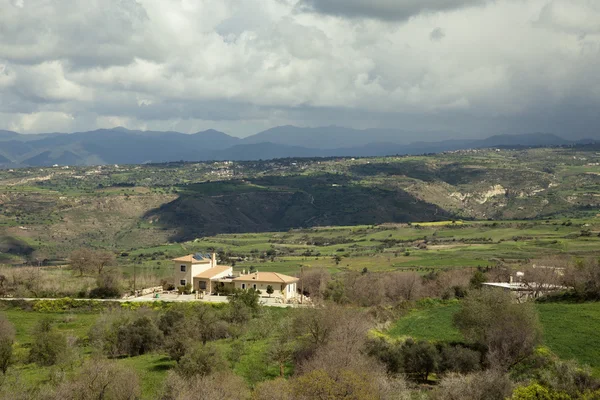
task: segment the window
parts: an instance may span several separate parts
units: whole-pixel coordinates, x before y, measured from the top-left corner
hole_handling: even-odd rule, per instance
[[[182,272],[186,272],[186,265],[180,265],[180,271]]]
[[[242,283],[241,287],[243,288],[241,289],[246,289],[246,284],[244,283]]]
[[[181,286],[185,286],[186,284],[186,280],[184,279],[182,280],[180,280],[180,284]]]
[[[255,284],[253,284],[253,289],[256,290],[257,289],[257,285]]]

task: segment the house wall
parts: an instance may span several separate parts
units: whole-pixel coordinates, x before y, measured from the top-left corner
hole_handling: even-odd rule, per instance
[[[173,268],[174,274],[173,273],[174,279],[174,285],[177,289],[177,287],[181,286],[181,280],[185,280],[187,285],[187,283],[191,282],[191,263],[181,262],[174,262]],[[181,273],[181,266],[186,265],[186,271]]]
[[[262,282],[253,280],[248,282],[240,281],[235,281],[235,289],[249,289],[255,287],[252,285],[256,285],[256,290],[261,290],[261,297],[268,297],[267,290],[267,286],[271,285],[274,290],[272,297],[282,297],[288,299],[296,297],[296,283],[286,284]],[[245,287],[242,285],[245,284]]]
[[[193,284],[193,289],[196,290],[205,290],[208,292],[212,292],[212,288],[211,281],[210,279],[200,278],[193,278],[194,283]],[[212,277],[212,279],[218,279],[233,275],[233,268],[229,268],[223,272]],[[200,289],[200,283],[201,281],[206,282],[206,289]],[[199,272],[195,274],[196,275],[202,271]]]
[[[210,268],[212,263],[208,262],[206,263],[194,264],[187,262],[174,262],[173,271],[174,269],[174,283],[175,287],[181,286],[181,280],[185,280],[187,285],[188,283],[192,284],[193,279],[192,277]],[[186,266],[186,271],[181,273],[181,268],[182,264]]]

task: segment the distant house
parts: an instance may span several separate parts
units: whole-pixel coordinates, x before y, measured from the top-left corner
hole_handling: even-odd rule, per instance
[[[173,259],[174,265],[174,283],[175,287],[191,285],[193,290],[210,292],[214,291],[213,282],[229,278],[233,278],[233,268],[230,266],[217,266],[216,253],[206,254],[197,253]]]
[[[257,272],[247,274],[243,274],[233,279],[233,282],[236,289],[251,289],[260,290],[262,295],[266,295],[267,287],[270,286],[274,289],[273,296],[276,297],[280,297],[284,300],[289,300],[297,297],[297,284],[299,280],[298,278],[274,272]]]
[[[179,287],[191,284],[194,291],[210,293],[216,292],[219,288],[224,291],[236,289],[250,289],[259,290],[262,296],[269,296],[267,291],[269,285],[273,290],[272,297],[278,297],[286,301],[297,298],[297,288],[298,278],[274,272],[256,272],[247,274],[243,273],[235,277],[232,266],[218,266],[215,253],[209,254],[196,253],[173,259],[174,265],[174,286]]]

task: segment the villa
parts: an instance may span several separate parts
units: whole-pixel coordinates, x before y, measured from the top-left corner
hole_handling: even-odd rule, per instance
[[[297,288],[298,278],[274,272],[258,272],[248,273],[242,272],[235,275],[231,266],[217,265],[216,253],[208,254],[197,253],[173,259],[174,265],[174,286],[178,287],[190,285],[193,291],[202,292],[210,294],[221,291],[230,291],[234,289],[251,289],[259,290],[262,296],[269,296],[278,297],[285,301],[297,298]],[[269,286],[274,293],[268,294]]]

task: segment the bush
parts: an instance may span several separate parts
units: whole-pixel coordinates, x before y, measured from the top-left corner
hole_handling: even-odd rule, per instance
[[[115,362],[97,359],[93,359],[85,362],[79,371],[73,378],[62,383],[57,387],[56,392],[53,398],[64,400],[92,400],[99,399],[122,400],[130,400],[139,398],[140,394],[139,380],[136,374],[130,369]]]
[[[489,370],[487,371],[474,373],[467,375],[450,374],[442,379],[440,383],[432,395],[432,400],[503,400],[510,396],[512,389],[512,384],[507,375],[495,370]]]
[[[34,330],[34,339],[29,352],[29,362],[34,362],[41,366],[49,366],[57,364],[62,356],[67,354],[67,338],[62,334],[55,331],[50,320],[45,319],[45,320],[40,321]]]
[[[486,348],[488,361],[491,365],[506,369],[510,368],[532,354],[541,337],[541,331],[536,310],[531,303],[520,304],[514,303],[509,293],[492,290],[472,291],[462,303],[462,307],[454,317],[454,323],[468,340]]]
[[[192,292],[193,286],[189,283],[184,286],[178,286],[177,289],[178,293],[181,294],[191,294]]]
[[[439,373],[454,372],[464,374],[480,370],[481,366],[480,362],[481,358],[481,353],[461,346],[444,346],[440,352],[441,358],[439,366]]]
[[[103,273],[98,276],[97,281],[97,287],[90,291],[90,298],[119,298],[123,295],[123,290],[121,286],[120,279],[116,273]]]
[[[516,388],[510,400],[569,400],[573,398],[565,393],[557,392],[551,389],[549,389],[537,383],[534,383],[527,386],[523,386]]]
[[[182,378],[189,379],[195,376],[206,376],[216,372],[227,370],[227,362],[217,348],[209,344],[208,345],[195,347],[191,352],[183,356],[175,368],[175,370]]]
[[[15,337],[15,330],[13,325],[2,315],[0,315],[0,369],[4,375],[8,369],[13,359],[13,345]]]
[[[427,382],[430,373],[434,372],[437,369],[440,358],[438,351],[432,344],[426,341],[420,341],[416,342],[409,338],[405,342],[401,347],[401,351],[403,363],[403,370],[406,374],[424,382]]]
[[[136,356],[141,355],[156,349],[161,346],[163,339],[162,333],[148,316],[141,316],[128,324],[119,328],[117,336],[121,349],[121,353],[131,356]]]
[[[224,400],[249,399],[249,391],[245,382],[239,377],[228,371],[207,375],[197,375],[191,378],[184,378],[176,373],[170,372],[167,377],[161,398],[163,400],[182,400],[197,399]],[[270,397],[269,400],[278,400],[278,397]]]

